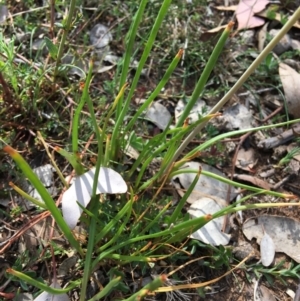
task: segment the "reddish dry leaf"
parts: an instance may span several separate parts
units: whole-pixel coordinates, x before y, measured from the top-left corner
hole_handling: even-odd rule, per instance
[[[214,7],[218,10],[229,11],[236,11],[237,7],[237,5],[234,5],[230,6],[218,6]],[[270,16],[269,18],[267,10],[265,10],[258,13],[256,13],[256,15],[267,19],[270,19]],[[276,13],[274,19],[278,21],[279,22],[281,22],[282,18],[282,15],[280,13]],[[294,24],[293,23],[293,27],[298,28],[300,29],[300,21],[299,21]],[[226,26],[227,25],[224,25],[224,29]]]
[[[0,292],[0,296],[4,297],[6,300],[14,299],[16,295],[14,294],[16,293],[8,293]]]
[[[240,2],[237,8],[236,13],[236,17],[238,21],[239,25],[238,26],[238,30],[245,28],[252,28],[260,26],[264,24],[266,22],[262,18],[254,16],[254,14],[259,12],[263,10],[269,2],[269,0],[240,0]]]

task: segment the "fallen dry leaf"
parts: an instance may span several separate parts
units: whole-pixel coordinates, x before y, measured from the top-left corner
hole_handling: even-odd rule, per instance
[[[205,32],[208,33],[216,33],[220,32],[220,31],[225,29],[227,27],[227,23],[226,25],[219,26]]]
[[[255,151],[253,148],[249,148],[248,150],[243,149],[245,148],[240,148],[237,155],[236,166],[237,167],[246,171],[252,171],[252,170],[257,162],[257,160],[255,157]]]
[[[253,15],[256,13],[260,12],[265,9],[266,5],[269,4],[269,0],[240,0],[240,2],[236,10],[236,17],[238,21],[238,30],[246,28],[252,28],[260,26],[264,24],[265,20],[259,17]]]
[[[237,5],[234,5],[230,6],[219,6],[215,7],[216,9],[226,11],[236,11],[237,7]]]
[[[211,221],[201,228],[189,236],[192,238],[214,246],[226,245],[230,242],[231,235],[223,232],[222,229],[225,222],[226,217],[222,216]],[[207,197],[202,197],[194,202],[189,208],[188,212],[192,218],[197,218],[209,214],[213,214],[225,208],[227,204],[225,200],[220,199],[216,197],[214,199]]]
[[[85,208],[89,203],[91,199],[93,182],[94,182],[95,174],[96,167],[93,168],[81,175],[77,177],[73,183],[64,193],[62,197],[62,207],[63,217],[70,229],[74,229],[83,211],[82,207]],[[114,194],[125,193],[127,190],[127,185],[119,173],[109,168],[101,167],[98,177],[97,181],[97,185],[96,194]],[[79,207],[78,202],[80,205]]]
[[[287,105],[288,111],[291,114],[296,118],[300,118],[300,101],[299,103],[300,97],[299,83],[300,81],[300,74],[292,68],[286,64],[280,62],[279,67],[279,73],[280,77],[283,87],[286,101]]]
[[[256,297],[259,298],[254,300],[256,301],[276,301],[276,299],[273,295],[271,291],[266,287],[262,285],[258,288],[258,294],[256,294]]]
[[[270,184],[263,180],[253,176],[242,174],[237,174],[233,177],[235,177],[235,179],[244,181],[249,182],[258,187],[262,188],[266,190],[269,190],[273,187]]]
[[[256,13],[257,16],[263,17],[270,20],[274,20],[274,19],[281,23],[282,19],[282,15],[280,13],[276,13],[274,18],[273,14],[272,17],[272,19],[270,19],[269,14],[267,8],[266,10]],[[230,6],[218,6],[214,7],[218,10],[229,11],[236,11],[237,7],[237,5],[234,5]],[[300,21],[297,21],[294,25],[293,23],[293,27],[298,28],[300,29]],[[224,27],[225,29],[225,26]]]
[[[200,36],[200,41],[205,42],[210,41],[218,35],[218,33],[222,32],[227,26],[227,24],[224,25],[220,26],[219,26],[207,31],[202,33]]]
[[[199,120],[199,116],[203,116],[207,114],[211,108],[211,107],[206,104],[206,102],[200,99],[199,98],[195,104],[190,112],[188,116],[189,120],[189,124],[191,124]],[[179,100],[176,106],[175,111],[175,121],[176,123],[180,120],[179,119],[183,113],[187,105],[183,100]],[[170,117],[171,119],[171,114]]]
[[[227,183],[222,182],[211,177],[204,175],[202,172],[198,181],[193,191],[188,198],[187,202],[191,204],[196,201],[202,196],[207,197],[213,198],[217,197],[221,199],[226,199],[229,187]],[[187,188],[189,188],[195,177],[195,174],[191,173],[184,173],[174,176],[172,183],[177,190],[179,195],[183,196]],[[200,163],[192,161],[182,166],[181,169],[193,169],[198,172],[200,166],[202,169],[202,171],[206,171],[221,177],[226,178],[226,177],[222,172],[215,168],[211,166],[204,163]],[[230,200],[234,199],[237,194],[234,187],[230,187]]]
[[[265,41],[266,41],[267,33],[267,28],[269,23],[267,22],[261,29],[258,34],[258,49],[260,53],[263,50]]]
[[[269,234],[272,239],[274,243],[276,252],[283,252],[289,256],[297,262],[300,263],[300,257],[299,253],[300,243],[299,239],[300,223],[297,221],[291,218],[279,216],[263,215],[256,218],[251,218],[246,221],[243,225],[243,232],[249,241],[256,237],[258,243],[260,244],[265,232]]]
[[[146,118],[148,119],[158,127],[159,129],[164,130],[165,130],[169,123],[171,119],[172,118],[170,113],[167,108],[158,102],[156,101],[157,102],[153,102],[146,112]]]

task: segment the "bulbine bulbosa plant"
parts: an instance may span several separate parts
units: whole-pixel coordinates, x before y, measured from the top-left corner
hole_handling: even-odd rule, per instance
[[[101,118],[101,124],[97,118],[90,88],[93,81],[93,60],[91,59],[81,95],[77,102],[72,121],[72,150],[68,151],[61,147],[55,147],[56,151],[73,166],[75,181],[71,184],[65,179],[52,154],[47,150],[50,160],[60,179],[62,210],[57,207],[56,200],[52,197],[24,158],[14,149],[7,145],[3,149],[15,162],[18,167],[40,195],[43,202],[36,200],[12,183],[12,186],[17,192],[43,210],[49,211],[63,235],[69,243],[68,247],[80,257],[83,265],[81,277],[62,288],[47,285],[19,271],[9,268],[8,273],[51,295],[64,294],[80,286],[80,301],[86,300],[89,282],[93,273],[103,265],[111,263],[110,278],[98,293],[93,296],[90,301],[104,299],[113,291],[123,288],[125,275],[122,269],[125,264],[149,266],[161,259],[168,259],[181,250],[192,233],[218,217],[244,210],[286,206],[286,203],[273,203],[243,204],[251,196],[265,194],[292,200],[295,196],[265,190],[242,184],[203,170],[188,169],[182,168],[185,163],[200,155],[206,149],[223,139],[255,131],[294,124],[300,121],[296,120],[254,128],[234,131],[216,136],[187,151],[187,147],[193,138],[203,130],[208,122],[215,117],[230,98],[244,83],[271,51],[283,36],[300,17],[300,7],[292,16],[268,45],[264,49],[230,90],[205,116],[200,116],[197,122],[189,124],[187,119],[191,110],[202,93],[234,26],[233,21],[228,24],[214,48],[180,118],[174,127],[169,126],[159,134],[142,143],[142,149],[131,165],[125,164],[125,153],[135,132],[135,125],[166,85],[181,59],[184,51],[179,50],[155,88],[130,118],[130,104],[140,79],[145,64],[150,55],[159,31],[168,12],[171,0],[162,1],[158,14],[145,42],[133,79],[128,82],[128,76],[135,43],[148,0],[142,0],[133,18],[131,27],[125,38],[126,49],[120,68],[118,87],[119,93]],[[202,174],[211,177],[219,181],[248,191],[249,195],[231,204],[214,214],[208,214],[192,219],[185,219],[181,211]],[[80,121],[84,107],[88,109],[97,143],[96,164],[91,168],[80,156]],[[195,176],[192,183],[172,210],[170,198],[158,208],[154,206],[158,195],[175,175],[192,172]],[[69,14],[64,22],[55,59],[55,67],[51,77],[56,82],[69,31],[71,31],[76,9],[76,0],[70,0]],[[164,292],[171,290],[198,287],[180,285],[169,287],[164,285],[167,280],[167,275],[160,275],[125,300],[139,300],[151,292]],[[84,246],[75,236],[73,231],[78,222],[87,232],[87,242]],[[159,159],[159,166],[153,175],[146,172],[155,159]],[[299,206],[299,203],[288,203],[288,206]],[[38,134],[37,139],[43,141],[42,135]],[[154,192],[150,198],[149,193],[153,188]],[[165,224],[165,215],[169,218]],[[57,280],[53,276],[53,284]]]

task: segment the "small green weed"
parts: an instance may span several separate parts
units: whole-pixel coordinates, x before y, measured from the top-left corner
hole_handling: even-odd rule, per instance
[[[300,147],[296,147],[294,148],[289,152],[288,153],[285,157],[280,160],[278,164],[280,166],[288,165],[295,155],[296,156],[300,154]]]
[[[289,267],[287,268],[283,268],[288,264],[284,261],[281,261],[273,267],[271,268],[267,268],[265,267],[260,264],[252,266],[247,269],[249,271],[253,271],[258,279],[262,276],[264,276],[271,285],[274,283],[274,279],[279,279],[284,285],[288,285],[285,279],[294,278],[300,278],[300,264],[294,264],[293,262],[289,263]]]

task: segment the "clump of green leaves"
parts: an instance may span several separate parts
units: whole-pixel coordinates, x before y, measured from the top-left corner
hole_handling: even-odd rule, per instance
[[[286,156],[279,161],[278,166],[283,166],[289,164],[292,159],[296,156],[300,154],[300,147],[296,147],[294,148],[290,151],[288,152]]]
[[[283,284],[287,285],[285,279],[290,278],[295,278],[299,279],[300,277],[300,264],[295,264],[292,262],[287,265],[289,265],[288,269],[284,267],[288,264],[287,263],[283,260],[271,268],[267,268],[260,264],[251,266],[246,270],[251,271],[253,271],[258,279],[262,276],[264,276],[271,285],[274,283],[275,278],[280,280]]]

